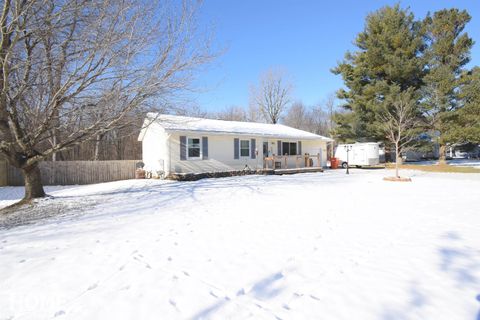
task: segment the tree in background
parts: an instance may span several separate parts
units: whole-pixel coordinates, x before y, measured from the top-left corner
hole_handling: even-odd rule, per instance
[[[20,169],[25,179],[25,200],[44,196],[39,167],[39,162],[55,154],[75,147],[125,125],[124,120],[138,121],[140,116],[157,106],[163,106],[170,97],[187,88],[192,81],[196,69],[213,58],[208,45],[209,41],[198,36],[195,26],[197,6],[191,2],[128,0],[124,1],[92,0],[61,1],[57,0],[5,0],[1,9],[0,30],[0,152],[10,164]]]
[[[428,15],[424,21],[426,29],[427,49],[425,53],[428,72],[424,78],[425,85],[423,89],[424,93],[424,111],[428,119],[430,128],[438,135],[440,162],[445,162],[446,143],[451,142],[448,138],[453,136],[448,134],[449,130],[455,127],[456,112],[462,105],[458,96],[460,84],[460,77],[464,70],[465,65],[470,61],[470,51],[474,41],[463,30],[471,18],[467,11],[455,9],[445,9],[435,12],[432,16]]]
[[[334,100],[331,96],[325,103],[315,106],[306,106],[300,101],[293,103],[286,114],[283,119],[283,123],[289,126],[324,136],[330,135],[331,129],[330,125],[332,124],[331,117],[335,109]]]
[[[300,101],[295,101],[290,107],[283,120],[284,124],[291,127],[303,130],[308,130],[310,120],[309,115],[309,111],[305,105]]]
[[[347,52],[344,61],[331,71],[342,76],[347,90],[342,89],[337,92],[337,97],[345,101],[343,106],[344,112],[337,112],[334,117],[336,124],[334,134],[339,140],[349,142],[360,140],[384,141],[385,137],[376,129],[379,121],[377,115],[384,101],[388,100],[393,88],[398,86],[403,91],[409,88],[417,89],[421,87],[424,70],[424,61],[421,56],[424,49],[424,45],[422,24],[414,20],[413,14],[407,9],[401,9],[399,5],[391,7],[387,6],[367,16],[364,30],[356,36],[355,44],[358,49],[354,52]]]
[[[261,74],[258,86],[253,86],[251,92],[251,100],[263,116],[266,122],[275,124],[278,123],[282,114],[286,109],[291,100],[291,95],[293,88],[293,86],[287,78],[284,72],[277,70],[271,69]]]
[[[264,122],[265,120],[259,109],[259,108],[254,102],[250,101],[249,104],[249,105],[246,111],[247,117],[247,121],[250,122]]]
[[[459,94],[459,97],[462,107],[456,110],[454,116],[455,121],[453,126],[448,131],[446,139],[449,141],[461,142],[462,143],[468,142],[480,144],[480,67],[475,67],[470,72],[466,73],[462,76]]]
[[[399,172],[399,166],[402,161],[401,155],[405,147],[413,141],[418,135],[419,116],[418,99],[416,96],[415,89],[412,88],[402,91],[400,86],[392,87],[392,91],[384,101],[377,115],[378,119],[378,131],[385,136],[386,140],[394,147],[396,156],[395,167],[396,177],[400,179]]]
[[[217,113],[213,115],[213,117],[221,120],[236,121],[248,121],[248,117],[247,113],[245,109],[239,106],[229,106],[224,109],[224,110]]]

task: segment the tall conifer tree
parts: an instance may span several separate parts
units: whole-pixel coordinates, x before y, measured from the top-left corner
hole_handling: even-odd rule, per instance
[[[425,52],[428,72],[424,79],[425,84],[423,93],[425,111],[430,127],[437,135],[440,148],[440,161],[444,163],[446,143],[451,142],[453,135],[448,132],[455,127],[456,112],[462,105],[458,97],[460,82],[460,78],[465,66],[470,60],[470,51],[474,41],[464,32],[464,28],[471,18],[467,11],[455,9],[445,9],[436,12],[424,20],[426,31],[427,50]]]
[[[416,90],[421,87],[424,74],[424,61],[422,54],[424,47],[423,24],[415,20],[409,9],[402,9],[398,4],[392,7],[387,6],[367,16],[364,31],[357,35],[355,42],[357,48],[356,52],[347,52],[344,59],[332,72],[342,76],[347,90],[340,89],[337,96],[347,102],[343,107],[348,111],[336,115],[337,128],[335,134],[341,140],[385,140],[384,135],[379,128],[377,115],[384,106],[385,102],[390,95],[398,91],[391,88],[400,88],[400,91],[409,90]]]

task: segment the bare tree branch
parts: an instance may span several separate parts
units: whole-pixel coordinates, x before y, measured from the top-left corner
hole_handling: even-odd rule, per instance
[[[198,68],[212,60],[214,56],[210,47],[210,39],[203,37],[197,29],[196,16],[200,4],[196,1],[98,0],[73,0],[69,1],[53,0],[5,0],[1,9],[0,24],[0,152],[15,166],[25,172],[34,170],[40,161],[86,142],[97,140],[110,132],[136,124],[149,111],[156,111],[181,92],[189,89]]]
[[[252,87],[251,93],[253,101],[259,109],[266,121],[274,124],[278,122],[282,114],[286,109],[287,105],[291,102],[291,94],[293,90],[293,86],[287,79],[285,73],[274,69],[271,69],[261,75],[258,87]]]

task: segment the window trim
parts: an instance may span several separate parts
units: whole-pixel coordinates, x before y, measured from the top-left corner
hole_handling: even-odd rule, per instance
[[[251,154],[251,143],[249,139],[239,139],[239,157],[240,159],[245,158],[250,158]],[[242,155],[242,141],[246,141],[248,144],[248,155]]]
[[[202,145],[202,137],[188,136],[186,138],[186,159],[189,160],[202,160],[203,156]],[[189,154],[189,140],[191,139],[198,139],[199,141],[199,156],[197,157],[190,157]]]

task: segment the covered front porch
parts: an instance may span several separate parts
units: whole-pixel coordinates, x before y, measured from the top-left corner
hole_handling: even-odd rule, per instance
[[[263,140],[263,153],[262,162],[260,165],[263,170],[278,170],[278,172],[288,170],[292,172],[300,172],[300,170],[319,171],[326,166],[333,146],[333,140],[327,138],[308,140],[296,140],[291,139],[277,140]]]
[[[268,170],[272,169],[275,170],[289,170],[293,169],[316,168],[322,168],[322,159],[320,153],[314,155],[307,154],[301,155],[284,155],[282,156],[274,155],[263,158],[263,169]]]

